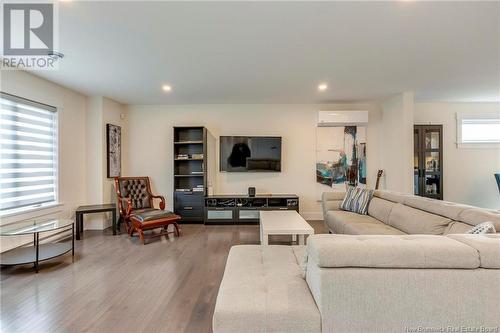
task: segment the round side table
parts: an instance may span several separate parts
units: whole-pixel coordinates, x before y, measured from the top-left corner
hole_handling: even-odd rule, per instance
[[[39,266],[39,262],[57,257],[65,254],[71,251],[74,257],[74,240],[75,236],[74,229],[74,221],[70,219],[46,219],[44,220],[31,220],[21,221],[10,224],[4,226],[0,226],[0,236],[18,236],[33,235],[33,245],[18,247],[7,251],[0,254],[0,265],[10,266],[15,265],[20,265],[33,263],[36,272],[38,273]],[[61,233],[65,231],[71,231],[71,241],[59,242],[51,242],[40,244],[40,234],[51,232]]]

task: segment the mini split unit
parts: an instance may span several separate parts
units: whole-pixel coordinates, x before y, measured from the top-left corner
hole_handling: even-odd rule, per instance
[[[358,110],[354,111],[318,111],[318,126],[323,127],[348,126],[362,126],[368,124],[368,111],[361,111]]]

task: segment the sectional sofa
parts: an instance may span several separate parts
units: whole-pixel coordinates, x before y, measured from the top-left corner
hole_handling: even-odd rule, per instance
[[[213,332],[410,332],[414,331],[471,332],[498,332],[500,325],[500,234],[472,235],[462,234],[472,225],[488,220],[493,222],[498,231],[498,214],[477,208],[379,191],[370,204],[375,203],[368,216],[353,216],[337,209],[343,194],[328,194],[324,196],[325,220],[331,231],[337,234],[310,235],[306,246],[273,246],[245,245],[231,247],[217,299],[213,320]]]
[[[364,215],[343,211],[339,209],[345,194],[344,192],[328,192],[323,194],[323,209],[324,221],[331,232],[337,234],[368,235],[374,234],[381,235],[425,234],[436,235],[443,235],[461,233],[465,233],[477,224],[487,221],[492,222],[496,230],[500,233],[500,211],[488,210],[466,205],[409,195],[388,191],[375,191],[374,196],[368,205],[368,215]]]

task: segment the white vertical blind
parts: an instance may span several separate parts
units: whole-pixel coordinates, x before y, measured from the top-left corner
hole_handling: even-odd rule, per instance
[[[1,92],[0,99],[1,104],[0,115],[0,211],[4,212],[11,209],[40,205],[44,203],[56,202],[57,198],[57,115],[56,108],[7,94]]]

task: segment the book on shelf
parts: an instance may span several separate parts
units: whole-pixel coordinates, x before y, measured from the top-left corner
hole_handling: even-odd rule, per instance
[[[175,190],[177,192],[190,192],[191,190],[192,189],[184,188],[180,188]]]
[[[203,171],[192,171],[191,174],[203,174]]]
[[[194,192],[202,192],[205,190],[202,188],[198,188],[196,187],[191,190]]]
[[[200,159],[200,160],[204,158],[204,154],[200,154],[196,153],[194,154],[192,154],[191,158],[194,159]]]

